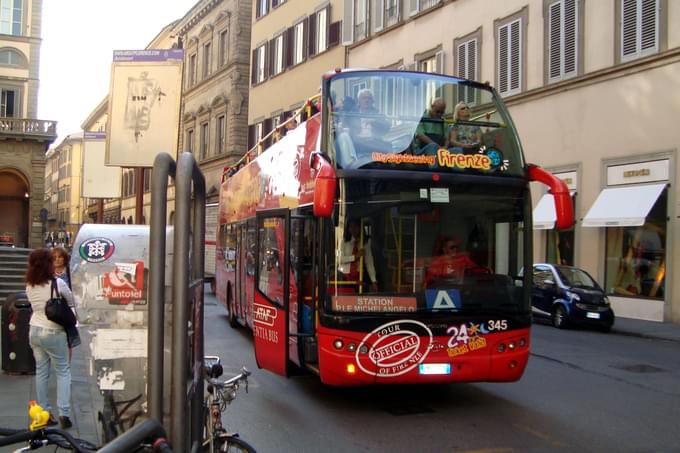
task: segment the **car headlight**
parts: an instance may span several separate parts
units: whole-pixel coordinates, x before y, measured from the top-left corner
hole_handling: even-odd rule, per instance
[[[610,305],[610,302],[607,296],[604,296],[603,299],[603,304],[606,305]]]
[[[580,296],[577,294],[573,292],[569,291],[565,291],[565,295],[571,300],[578,301],[580,301]]]

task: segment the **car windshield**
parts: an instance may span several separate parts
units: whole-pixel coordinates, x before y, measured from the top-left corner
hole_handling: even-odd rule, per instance
[[[590,289],[600,289],[599,285],[584,271],[580,269],[572,267],[568,267],[556,266],[557,272],[561,280],[569,286],[577,288]]]
[[[328,94],[325,98],[328,152],[338,168],[349,169],[389,168],[396,170],[414,170],[519,176],[523,174],[524,167],[521,149],[515,130],[503,104],[489,87],[457,78],[431,74],[412,73],[403,71],[353,71],[335,75],[329,83]]]

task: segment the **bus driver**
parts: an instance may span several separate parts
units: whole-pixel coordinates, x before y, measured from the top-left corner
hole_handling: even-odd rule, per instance
[[[452,280],[458,283],[462,281],[466,269],[478,266],[470,259],[466,253],[460,251],[460,247],[461,243],[460,239],[453,237],[447,237],[443,239],[441,248],[437,252],[437,256],[434,257],[431,264],[428,268],[423,285],[425,287],[429,286],[435,279],[443,279]]]

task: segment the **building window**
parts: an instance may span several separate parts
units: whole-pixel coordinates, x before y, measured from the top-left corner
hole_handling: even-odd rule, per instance
[[[256,18],[262,17],[263,16],[267,14],[268,10],[268,0],[256,0]]]
[[[481,42],[482,33],[480,28],[475,32],[459,39],[454,40],[454,74],[459,77],[470,80],[479,80],[479,69]],[[470,105],[474,104],[476,101],[474,97],[476,90],[465,86],[459,86],[458,91],[458,98]]]
[[[225,30],[219,33],[219,59],[218,63],[220,67],[226,65],[228,60],[228,30]]]
[[[22,56],[16,51],[7,49],[7,50],[0,51],[0,64],[10,66],[22,66],[25,64]]]
[[[523,40],[524,38],[523,27],[526,20],[521,16],[526,15],[526,8],[508,20],[496,25],[497,70],[497,87],[500,94],[504,96],[515,94],[521,92],[523,79]]]
[[[2,34],[19,36],[22,35],[21,25],[22,21],[22,0],[0,0],[0,33]]]
[[[420,11],[422,11],[431,8],[435,6],[441,2],[441,0],[420,0]]]
[[[577,75],[578,66],[579,10],[579,0],[559,0],[548,5],[547,21],[548,69],[548,81],[552,82],[562,80]]]
[[[294,42],[293,65],[298,64],[302,62],[304,58],[304,22],[300,22],[294,26]]]
[[[225,153],[226,145],[226,115],[221,115],[217,117],[216,142],[216,152],[220,155]]]
[[[212,48],[211,43],[206,43],[203,48],[203,69],[202,71],[203,79],[205,79],[210,75],[211,63],[211,56]]]
[[[194,132],[194,130],[192,129],[188,129],[186,135],[186,142],[185,147],[188,152],[193,153]]]
[[[144,192],[150,192],[151,188],[151,168],[145,168],[144,171]]]
[[[401,0],[385,0],[385,26],[388,27],[395,24],[399,21],[399,17],[400,9],[399,11]]]
[[[265,71],[266,55],[266,49],[267,45],[262,45],[253,51],[253,69],[252,80],[253,84],[262,83],[265,79],[266,75]]]
[[[1,89],[0,110],[0,117],[14,117],[18,113],[16,110],[16,104],[18,100],[18,96],[16,91],[11,89]]]
[[[254,139],[255,137],[255,145],[257,148],[259,154],[260,151],[260,141],[262,140],[263,136],[263,132],[264,126],[263,122],[260,122],[255,125]]]
[[[188,81],[189,87],[195,85],[196,81],[196,54],[192,54],[189,58],[188,77]]]
[[[367,0],[354,0],[354,41],[358,41],[367,37],[367,15]]]
[[[329,9],[325,8],[316,13],[316,35],[315,50],[316,54],[323,52],[327,49],[328,18],[327,15]]]
[[[619,0],[617,6],[620,11],[619,18],[619,26],[620,30],[618,39],[619,43],[621,61],[626,61],[656,53],[660,50],[660,0]]]
[[[665,287],[666,265],[665,260],[666,254],[667,220],[667,189],[665,189],[654,205],[642,226],[634,227],[610,227],[606,229],[606,259],[605,276],[606,292],[611,295],[633,297],[637,296],[658,299],[664,299]]]
[[[204,159],[208,157],[209,135],[209,124],[210,123],[206,122],[201,124],[200,143],[200,159]]]
[[[280,35],[274,38],[273,51],[273,63],[272,74],[275,75],[281,73],[283,70],[284,58],[283,35]]]

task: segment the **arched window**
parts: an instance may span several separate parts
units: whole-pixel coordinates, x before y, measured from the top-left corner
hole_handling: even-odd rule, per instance
[[[11,49],[2,49],[0,52],[0,65],[15,66],[17,67],[26,66],[25,59],[21,53],[15,50]]]

